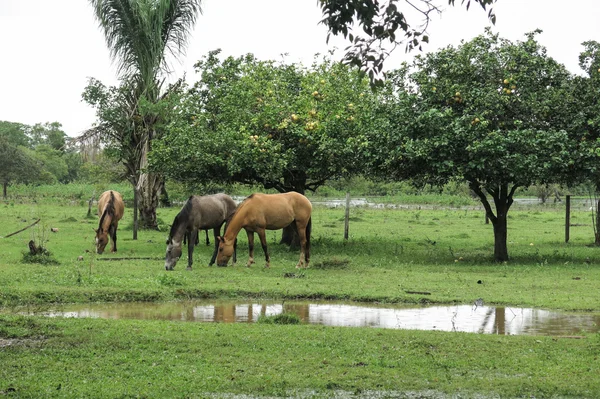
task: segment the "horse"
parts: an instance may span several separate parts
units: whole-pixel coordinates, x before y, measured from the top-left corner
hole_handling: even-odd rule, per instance
[[[296,192],[269,194],[255,193],[246,198],[238,207],[226,224],[224,235],[216,238],[218,243],[217,265],[226,266],[235,248],[236,238],[241,229],[245,229],[248,237],[249,251],[249,259],[247,264],[249,268],[254,262],[254,232],[258,233],[265,256],[266,268],[270,268],[270,257],[268,251],[265,230],[278,230],[293,224],[297,231],[300,239],[301,249],[300,258],[296,268],[308,267],[310,258],[310,245],[312,205],[304,195]]]
[[[174,219],[168,238],[166,242],[167,246],[165,260],[165,270],[173,270],[182,253],[182,242],[187,240],[188,250],[188,265],[187,270],[192,270],[194,245],[198,243],[197,239],[199,230],[204,230],[213,229],[215,240],[215,248],[209,266],[214,264],[218,248],[216,239],[220,234],[221,227],[229,216],[236,210],[236,202],[229,196],[223,193],[204,196],[191,195]]]
[[[124,202],[120,193],[112,189],[101,194],[98,201],[98,208],[99,224],[98,229],[95,229],[96,233],[95,239],[96,245],[96,251],[98,254],[102,254],[109,240],[109,235],[112,240],[111,252],[117,252],[117,230],[119,220],[123,217],[124,211]]]

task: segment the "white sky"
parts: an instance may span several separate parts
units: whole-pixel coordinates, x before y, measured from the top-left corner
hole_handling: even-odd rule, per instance
[[[88,0],[0,0],[0,120],[30,124],[59,121],[68,135],[76,136],[95,122],[94,110],[81,101],[81,94],[90,76],[110,85],[117,84],[116,71],[110,60],[102,34],[96,24]],[[225,55],[238,56],[250,52],[262,59],[281,59],[281,54],[288,53],[287,60],[311,63],[314,53],[327,51],[325,26],[317,24],[322,16],[315,0],[205,0],[203,14],[199,18],[182,64],[175,64],[173,80],[186,72],[188,81],[196,81],[192,65],[210,50],[221,48]],[[567,66],[572,72],[579,73],[578,56],[582,49],[581,42],[589,40],[600,41],[600,0],[499,0],[494,7],[498,21],[493,31],[510,40],[521,40],[526,32],[539,28],[545,32],[537,38],[547,47],[549,55]],[[447,0],[437,0],[446,10],[439,19],[436,15],[430,26],[430,43],[424,50],[431,51],[449,44],[458,45],[461,39],[467,40],[483,32],[483,28],[490,25],[486,13],[476,4],[468,12],[462,7],[447,7]],[[398,48],[386,65],[386,69],[393,69],[398,63],[411,57]],[[337,38],[329,43],[343,50],[346,41]]]

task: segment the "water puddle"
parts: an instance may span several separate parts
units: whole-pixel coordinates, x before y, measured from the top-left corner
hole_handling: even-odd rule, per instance
[[[80,304],[45,310],[17,309],[12,311],[21,314],[54,317],[167,320],[197,322],[248,323],[256,322],[260,316],[269,316],[289,312],[297,314],[304,323],[332,326],[450,331],[506,335],[532,335],[575,336],[583,332],[600,332],[600,313],[565,313],[538,309],[461,305],[404,307],[402,306],[363,304],[287,302],[283,303],[245,303],[193,301],[191,302]]]

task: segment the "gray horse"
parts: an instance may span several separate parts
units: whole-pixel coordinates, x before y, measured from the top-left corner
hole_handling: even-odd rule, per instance
[[[182,253],[182,243],[187,237],[188,251],[188,270],[192,270],[194,245],[197,241],[198,230],[213,229],[215,240],[214,239],[215,247],[209,266],[214,264],[218,248],[218,240],[216,239],[220,234],[221,227],[227,219],[236,209],[236,204],[231,197],[225,194],[213,194],[215,195],[199,196],[193,195],[186,202],[174,220],[166,243],[167,245],[165,263],[165,270],[173,270]]]

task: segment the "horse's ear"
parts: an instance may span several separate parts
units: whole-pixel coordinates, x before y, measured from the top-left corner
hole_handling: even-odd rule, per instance
[[[98,233],[98,229],[93,228],[93,230],[96,232],[94,233]]]
[[[222,236],[217,236],[216,239],[218,243],[224,242],[224,240]]]

